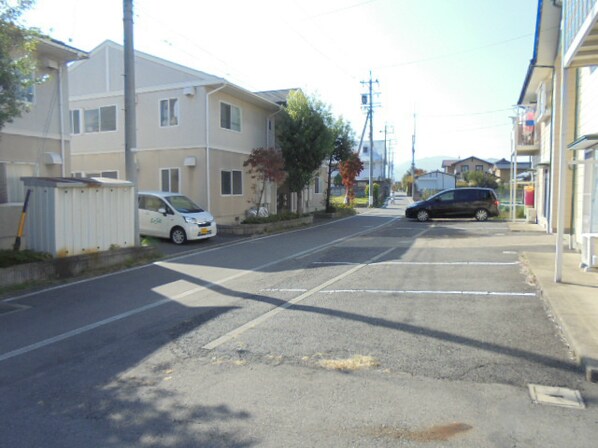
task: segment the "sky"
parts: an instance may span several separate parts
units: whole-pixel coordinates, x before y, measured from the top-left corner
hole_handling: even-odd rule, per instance
[[[511,145],[511,119],[533,51],[537,0],[226,0],[214,1],[192,0],[135,0],[134,5],[134,42],[137,50],[224,78],[250,91],[300,88],[328,104],[334,114],[350,122],[358,138],[362,135],[366,116],[361,106],[361,95],[368,92],[367,80],[374,79],[374,140],[384,140],[385,131],[395,165],[411,160],[413,130],[415,128],[415,161],[430,157],[463,158],[471,156],[487,159],[509,158]],[[37,0],[36,6],[25,15],[27,25],[38,28],[52,37],[84,51],[90,51],[107,39],[123,44],[122,0]]]

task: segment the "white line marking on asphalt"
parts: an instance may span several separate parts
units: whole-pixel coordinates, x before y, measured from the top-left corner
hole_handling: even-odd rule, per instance
[[[506,266],[517,265],[521,263],[517,261],[515,262],[471,262],[467,261],[459,262],[420,262],[398,261],[384,261],[382,262],[371,263],[371,265],[457,265],[486,266]],[[359,263],[347,262],[323,261],[316,261],[311,264],[320,264],[324,265],[333,264],[357,264]]]
[[[265,289],[260,289],[259,292],[300,292],[302,293],[308,291],[306,288],[291,289],[285,288],[263,288]]]
[[[81,334],[116,321],[141,313],[168,303],[172,303],[171,299],[164,299],[157,302],[116,315],[111,317],[70,331],[38,342],[4,354],[0,355],[0,362],[32,351],[52,344]]]
[[[210,342],[201,348],[212,350],[224,344],[237,337],[248,330],[254,328],[269,319],[286,309],[319,292],[325,288],[341,280],[366,266],[370,263],[384,256],[396,249],[392,247],[372,258],[366,263],[358,265],[331,279],[309,290],[295,298],[250,321],[243,325]]]
[[[418,294],[441,295],[478,295],[501,296],[512,296],[535,297],[537,293],[531,292],[508,292],[486,291],[443,291],[421,290],[389,290],[367,289],[339,289],[337,290],[322,290],[319,292],[326,294],[349,294],[361,293],[376,294]]]
[[[205,254],[225,248],[232,247],[240,245],[253,243],[260,240],[279,237],[284,234],[280,233],[238,241],[228,244],[220,244],[216,247],[200,251],[188,251],[183,254],[166,259],[168,260],[154,262],[146,265],[133,267],[119,271],[67,283],[24,294],[19,296],[8,298],[1,301],[7,303],[19,300],[46,292],[48,292],[101,279],[135,271],[149,267],[154,265],[159,266],[166,262],[170,262],[188,258],[199,253]],[[355,216],[348,217],[317,225],[284,232],[285,235],[309,230],[330,225],[347,220],[355,218]],[[396,220],[400,220],[399,216],[382,225],[388,224]],[[370,215],[371,213],[367,212],[360,215]]]
[[[254,268],[250,270],[246,270],[215,282],[208,282],[204,285],[183,292],[174,297],[161,300],[148,305],[131,310],[108,318],[35,343],[0,355],[0,362],[47,346],[82,334],[100,327],[172,302],[175,299],[185,297],[200,291],[212,288],[256,271],[262,270],[279,263],[287,260],[294,259],[298,256],[312,252],[315,249],[309,249],[304,251],[276,260]],[[356,232],[356,233],[336,240],[323,246],[326,247],[368,232],[368,230]],[[399,219],[395,218],[388,221],[369,230],[376,230],[389,224]],[[84,280],[64,285],[46,290],[47,291],[85,282],[91,280]],[[147,267],[147,265],[127,270],[130,271]],[[165,264],[168,262],[156,262],[155,265],[160,265]],[[360,267],[359,266],[349,271],[352,272]],[[263,237],[263,239],[273,237],[273,236]],[[18,298],[23,298],[29,295],[25,295]],[[104,277],[117,274],[109,274]],[[394,250],[393,247],[387,251]],[[189,257],[187,256],[177,259]]]

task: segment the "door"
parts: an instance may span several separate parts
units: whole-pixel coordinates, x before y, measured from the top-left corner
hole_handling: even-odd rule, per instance
[[[444,217],[450,217],[454,212],[455,194],[455,190],[450,190],[440,194],[434,198],[431,207],[431,212],[433,217],[441,218]]]
[[[160,198],[150,195],[139,195],[139,220],[140,234],[165,238],[170,238],[170,230],[173,226],[175,217],[171,208]],[[166,210],[166,216],[161,212],[158,210]]]

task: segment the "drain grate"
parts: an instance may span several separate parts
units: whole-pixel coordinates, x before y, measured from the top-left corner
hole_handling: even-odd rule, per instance
[[[579,391],[567,388],[546,386],[530,384],[528,386],[530,395],[533,402],[537,404],[548,405],[572,408],[584,409],[585,405]]]

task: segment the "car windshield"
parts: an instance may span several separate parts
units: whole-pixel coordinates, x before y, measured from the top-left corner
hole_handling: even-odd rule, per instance
[[[185,196],[179,195],[167,196],[166,199],[178,212],[183,213],[197,213],[205,211],[202,209]]]

